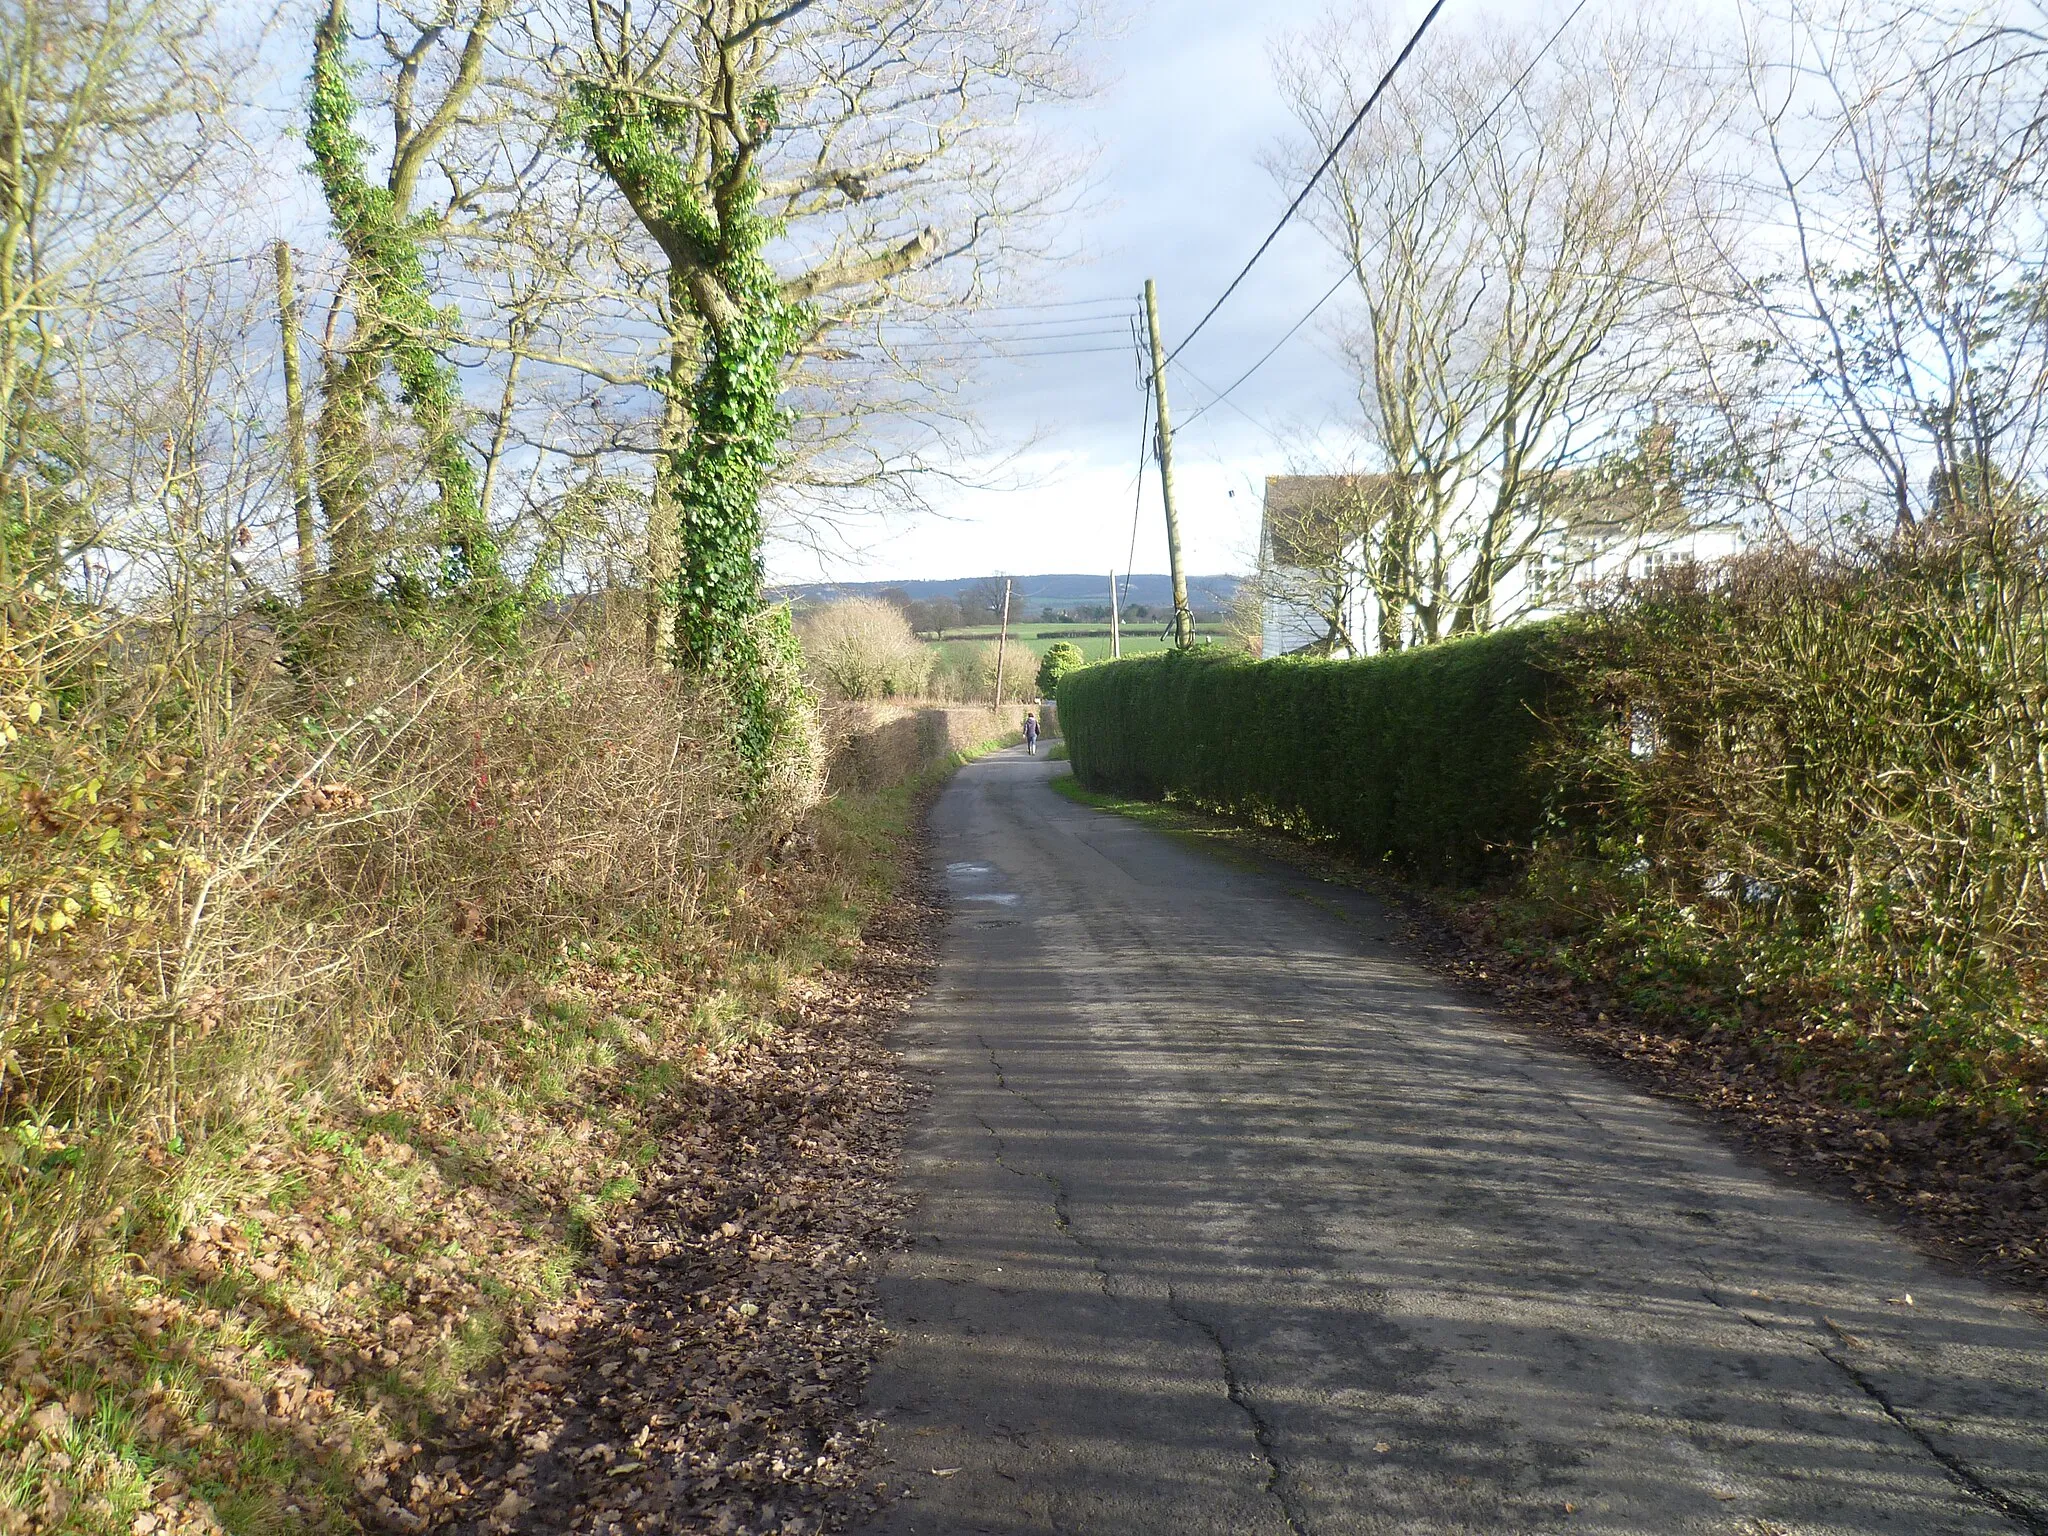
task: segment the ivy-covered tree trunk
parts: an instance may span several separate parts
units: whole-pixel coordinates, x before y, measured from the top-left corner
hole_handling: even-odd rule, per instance
[[[334,0],[316,28],[307,142],[338,237],[349,255],[355,326],[346,357],[326,373],[321,425],[321,496],[335,555],[332,588],[344,602],[365,602],[371,585],[367,427],[379,377],[388,362],[424,443],[425,466],[437,489],[438,570],[400,573],[426,593],[454,597],[485,631],[507,640],[517,631],[519,601],[506,576],[481,500],[478,474],[465,443],[462,399],[454,370],[436,348],[451,326],[430,299],[410,196],[407,155],[415,157],[452,123],[455,109],[477,80],[490,10],[471,34],[446,101],[413,142],[394,153],[393,180],[406,186],[374,186],[363,171],[367,145],[354,128],[357,106],[351,85],[345,0]]]
[[[789,419],[779,400],[785,364],[802,334],[804,307],[787,301],[762,251],[774,229],[757,211],[752,148],[772,123],[772,99],[751,104],[747,140],[728,138],[715,151],[703,194],[686,177],[670,142],[674,129],[663,106],[639,94],[586,83],[578,88],[578,126],[583,144],[603,173],[622,191],[671,263],[671,291],[701,327],[696,368],[685,395],[680,370],[673,366],[662,384],[669,397],[665,425],[683,408],[688,433],[664,455],[653,516],[674,518],[673,655],[678,666],[719,683],[736,699],[741,751],[758,765],[770,754],[780,721],[768,674],[780,661],[762,648],[779,643],[761,625],[761,495],[780,454]]]
[[[329,354],[322,372],[321,406],[316,427],[316,487],[327,531],[328,563],[322,596],[324,604],[338,610],[360,610],[372,602],[375,580],[375,542],[370,510],[373,491],[370,467],[369,420],[382,360],[373,348],[354,346]]]

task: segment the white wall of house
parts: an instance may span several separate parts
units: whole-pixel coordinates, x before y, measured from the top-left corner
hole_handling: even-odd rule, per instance
[[[1546,541],[1510,578],[1499,609],[1531,622],[1557,616],[1573,608],[1587,590],[1625,579],[1644,579],[1669,566],[1688,563],[1710,565],[1733,557],[1743,549],[1740,529],[1735,524],[1710,524],[1661,535],[1634,535],[1609,541],[1589,542],[1560,536]]]
[[[1313,645],[1322,638],[1322,627],[1302,610],[1269,594],[1263,604],[1261,657],[1270,658],[1292,654]]]
[[[1609,538],[1574,536],[1560,530],[1540,540],[1533,554],[1506,579],[1495,599],[1496,623],[1536,622],[1565,613],[1581,601],[1588,590],[1622,579],[1641,579],[1664,566],[1684,563],[1713,564],[1738,554],[1743,546],[1740,529],[1732,523],[1713,523],[1665,533],[1630,533]],[[1262,655],[1269,658],[1296,653],[1325,639],[1326,625],[1320,617],[1272,591],[1290,584],[1285,571],[1270,585],[1263,608]],[[1346,627],[1359,655],[1378,650],[1378,602],[1368,589],[1351,595]],[[1294,576],[1291,585],[1306,586],[1306,577]]]

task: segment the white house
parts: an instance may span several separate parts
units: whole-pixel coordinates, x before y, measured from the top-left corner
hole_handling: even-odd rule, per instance
[[[1589,469],[1546,474],[1503,543],[1526,553],[1494,588],[1491,626],[1545,619],[1570,609],[1586,590],[1621,578],[1647,576],[1669,563],[1718,563],[1743,547],[1736,521],[1688,508],[1670,486],[1616,480]],[[1395,475],[1272,476],[1266,480],[1260,549],[1263,591],[1262,654],[1370,655],[1383,648],[1379,590],[1390,584],[1381,569],[1380,532],[1403,501],[1403,485]],[[1461,530],[1455,517],[1445,531],[1444,585],[1455,592],[1476,566],[1476,555],[1455,548]],[[1402,621],[1403,644],[1414,641],[1422,626],[1411,611]]]

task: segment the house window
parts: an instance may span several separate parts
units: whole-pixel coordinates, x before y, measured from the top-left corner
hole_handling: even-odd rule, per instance
[[[1671,562],[1666,551],[1659,550],[1645,551],[1642,557],[1642,574],[1645,579],[1653,578]]]
[[[1532,605],[1538,607],[1554,606],[1564,601],[1569,589],[1570,569],[1567,563],[1558,555],[1539,552],[1531,555],[1529,563],[1528,589]]]

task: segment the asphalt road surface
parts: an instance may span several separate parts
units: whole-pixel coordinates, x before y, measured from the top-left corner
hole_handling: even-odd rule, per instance
[[[1485,1532],[2048,1533],[2048,1328],[2013,1299],[1926,1258],[1855,1207],[1801,1190],[1744,1160],[1686,1109],[1654,1100],[1461,999],[1391,947],[1385,919],[1363,896],[1283,871],[1242,868],[1130,821],[1073,805],[1048,787],[1059,766],[1006,751],[964,769],[934,810],[935,842],[954,910],[937,979],[902,1039],[908,1063],[934,1090],[906,1151],[906,1175],[922,1203],[882,1293],[897,1338],[869,1390],[902,1498],[873,1529],[888,1536],[1063,1532],[1094,1536]]]

